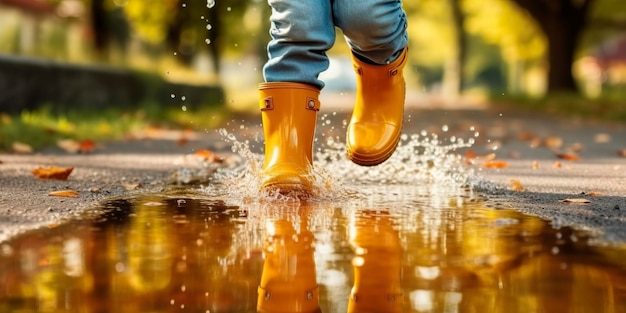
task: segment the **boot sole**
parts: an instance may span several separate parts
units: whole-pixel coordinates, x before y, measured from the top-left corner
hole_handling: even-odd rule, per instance
[[[347,155],[350,160],[354,163],[361,166],[375,166],[380,164],[384,162],[392,156],[396,149],[398,145],[400,138],[399,134],[395,139],[393,144],[389,146],[389,148],[380,153],[371,155],[360,154],[357,152],[352,151],[351,147],[347,145]]]

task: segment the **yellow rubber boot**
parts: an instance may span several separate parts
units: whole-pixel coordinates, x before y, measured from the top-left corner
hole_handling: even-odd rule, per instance
[[[277,220],[268,226],[268,232],[264,249],[265,258],[261,280],[258,291],[257,311],[265,313],[294,313],[305,312],[309,313],[320,312],[319,299],[319,290],[316,280],[313,243],[314,235],[307,229],[298,234],[288,220]]]
[[[405,49],[395,62],[385,65],[374,65],[365,63],[353,56],[353,64],[357,75],[356,96],[356,101],[350,122],[347,129],[347,155],[354,163],[365,166],[377,165],[385,161],[393,154],[399,141],[401,133],[406,89],[403,71],[407,58],[407,49]]]
[[[354,276],[354,283],[349,300],[347,312],[352,313],[362,312],[377,313],[391,313],[402,312],[403,300],[403,295],[400,284],[401,262],[401,251],[400,240],[397,232],[393,227],[392,221],[386,216],[382,216],[378,213],[368,212],[362,212],[350,227],[349,241],[355,251],[355,255],[352,261]]]
[[[312,149],[317,115],[320,105],[318,98],[319,94],[319,89],[308,84],[281,82],[259,84],[260,104],[265,142],[265,157],[262,169],[261,189],[269,191],[277,190],[284,195],[293,192],[311,193],[312,188],[312,178],[311,174],[312,160]]]

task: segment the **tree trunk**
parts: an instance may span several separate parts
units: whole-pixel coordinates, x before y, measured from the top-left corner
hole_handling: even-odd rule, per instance
[[[549,62],[547,93],[558,92],[574,92],[578,93],[579,89],[574,79],[572,71],[574,56],[582,35],[587,23],[587,14],[591,6],[596,0],[512,0],[521,7],[527,10],[539,25],[546,37],[548,42],[548,64]]]
[[[94,47],[100,58],[104,58],[108,52],[109,45],[110,29],[110,25],[108,24],[107,19],[104,0],[92,0],[90,5],[90,14],[91,30],[93,35],[93,39]]]
[[[581,22],[568,16],[557,16],[542,23],[548,42],[548,61],[549,65],[547,85],[548,92],[580,92],[575,80],[573,74],[573,69],[574,57],[581,35],[582,30],[579,26]]]
[[[453,60],[446,66],[444,78],[444,82],[451,95],[457,96],[462,92],[464,84],[464,70],[467,51],[467,37],[464,26],[465,17],[461,7],[461,0],[449,0],[451,8],[451,13],[453,24],[455,40],[455,47],[456,49]]]

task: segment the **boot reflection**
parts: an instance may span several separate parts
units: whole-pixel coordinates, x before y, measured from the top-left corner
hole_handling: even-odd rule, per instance
[[[263,251],[265,260],[260,284],[258,290],[257,310],[264,313],[293,312],[321,312],[319,304],[319,290],[316,280],[313,243],[314,237],[312,233],[307,227],[307,217],[301,214],[300,219],[300,232],[296,231],[292,222],[286,219],[268,219],[267,223],[265,243]]]
[[[352,261],[354,274],[354,283],[351,293],[348,306],[348,312],[383,312],[387,313],[402,312],[403,296],[400,284],[401,260],[400,261],[401,249],[398,233],[393,227],[393,223],[386,213],[367,211],[357,212],[349,231],[349,241],[355,251],[355,255]]]

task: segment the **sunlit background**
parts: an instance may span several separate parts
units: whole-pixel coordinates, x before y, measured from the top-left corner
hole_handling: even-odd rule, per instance
[[[548,91],[578,91],[589,96],[623,92],[626,82],[626,3],[620,0],[584,0],[556,1],[534,0],[423,0],[403,2],[408,15],[411,56],[410,87],[431,94],[484,93],[502,92],[540,95]],[[0,53],[80,64],[96,63],[158,73],[168,80],[196,84],[233,84],[232,79],[242,88],[259,81],[261,67],[266,57],[265,46],[267,41],[269,8],[265,0],[173,0],[151,1],[127,0],[0,0]],[[330,55],[339,56],[347,54],[347,49],[338,34],[338,42]],[[567,80],[572,72],[576,84],[571,86]]]
[[[262,65],[266,62],[270,8],[265,0],[0,0],[0,112],[22,114],[22,123],[47,117],[24,117],[24,112],[43,106],[62,109],[84,107],[94,112],[104,107],[133,107],[139,104],[157,110],[168,105],[179,111],[158,114],[174,120],[183,111],[212,106],[222,107],[232,112],[253,110],[256,106],[257,84],[262,81]],[[543,108],[548,101],[534,103],[534,99],[557,96],[561,106],[580,115],[599,114],[612,119],[626,119],[626,6],[624,0],[412,0],[403,2],[409,19],[410,59],[406,72],[409,102],[418,99],[427,106],[435,101],[451,103],[508,101],[518,105],[521,98],[534,109]],[[338,29],[336,43],[329,53],[332,67],[321,75],[327,85],[322,94],[351,92],[355,86],[349,51]],[[187,113],[183,126],[211,124],[193,118],[201,115]],[[21,139],[13,134],[0,135],[6,142]],[[43,128],[59,130],[59,120]],[[4,115],[3,122],[6,126],[11,117]],[[16,135],[24,132],[17,126]]]

